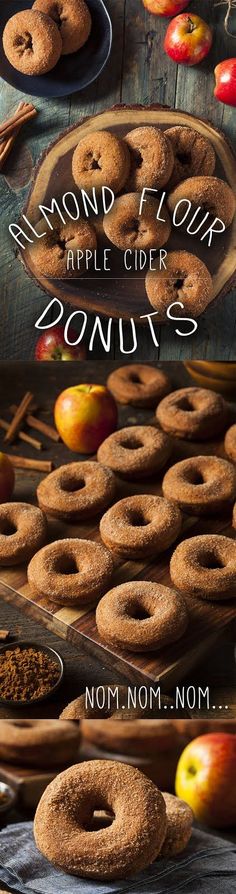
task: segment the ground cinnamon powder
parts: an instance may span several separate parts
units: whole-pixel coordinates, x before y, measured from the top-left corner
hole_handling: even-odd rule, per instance
[[[24,648],[17,647],[16,649],[10,649],[0,655],[0,698],[15,701],[23,701],[32,700],[44,696],[49,692],[59,679],[60,671],[56,662],[45,653],[32,647]]]

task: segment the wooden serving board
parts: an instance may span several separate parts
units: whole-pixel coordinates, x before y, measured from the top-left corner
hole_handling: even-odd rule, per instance
[[[89,605],[85,608],[59,606],[42,597],[34,598],[27,582],[26,566],[19,566],[12,568],[1,568],[0,573],[0,596],[19,605],[26,613],[39,620],[59,635],[75,643],[83,653],[97,656],[101,663],[109,668],[112,678],[114,667],[123,674],[125,680],[136,682],[161,681],[166,690],[177,684],[206,653],[227,624],[235,618],[235,601],[213,603],[189,598],[190,620],[189,627],[184,636],[176,643],[158,652],[141,654],[133,653],[106,645],[99,637],[95,621],[95,610]],[[111,586],[136,578],[159,581],[170,587],[169,560],[175,546],[152,563],[150,560],[117,562]],[[231,507],[228,517],[201,520],[191,517],[184,517],[182,538],[201,533],[219,532],[234,538],[234,533],[231,524]],[[91,521],[86,524],[72,524],[51,520],[49,522],[49,539],[53,540],[66,537],[80,537],[100,541],[98,522]],[[209,442],[205,444],[192,444],[176,439],[171,464],[187,456],[205,453],[224,455],[222,441]],[[117,499],[132,493],[149,493],[160,494],[162,475],[141,485],[118,481]],[[25,493],[21,478],[19,499],[35,502],[35,475],[34,486],[29,476],[25,485]]]
[[[56,198],[61,206],[61,199],[64,193],[71,191],[79,198],[79,190],[72,177],[71,166],[73,152],[80,139],[99,129],[107,129],[122,137],[134,127],[153,125],[165,130],[174,125],[190,126],[211,141],[216,152],[217,162],[215,174],[226,180],[235,191],[235,157],[234,152],[223,133],[212,126],[210,122],[197,118],[190,114],[159,105],[148,106],[117,106],[81,121],[61,134],[43,153],[36,168],[31,191],[23,212],[31,222],[37,222],[41,216],[38,210],[40,204],[50,206],[52,198]],[[132,317],[140,323],[140,317],[152,310],[145,291],[144,272],[126,271],[123,265],[123,253],[118,251],[104,236],[101,217],[93,220],[97,230],[99,249],[112,248],[112,271],[108,273],[90,271],[86,275],[71,279],[55,280],[51,279],[37,272],[34,263],[34,246],[29,246],[28,251],[21,251],[21,259],[27,271],[47,294],[58,298],[88,312],[97,312],[101,315],[128,320]],[[174,228],[166,249],[171,250],[185,249],[195,254],[205,262],[213,276],[213,299],[225,295],[236,280],[236,215],[232,226],[221,236],[216,237],[214,243],[210,249],[198,239]]]
[[[16,792],[21,807],[28,809],[35,809],[46,787],[55,777],[61,768],[49,771],[43,769],[37,770],[37,769],[14,766],[4,762],[0,762],[0,780],[11,787]]]

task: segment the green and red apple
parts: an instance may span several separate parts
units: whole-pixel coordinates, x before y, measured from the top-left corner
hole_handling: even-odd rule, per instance
[[[231,733],[216,732],[200,736],[190,742],[184,750],[178,762],[175,785],[177,796],[185,800],[192,809],[197,820],[207,825],[217,828],[226,828],[236,824],[236,735]]]
[[[110,392],[105,386],[97,384],[78,384],[63,391],[57,398],[54,410],[55,423],[60,436],[69,449],[76,452],[88,454],[95,453],[100,445],[117,427],[117,406]]]

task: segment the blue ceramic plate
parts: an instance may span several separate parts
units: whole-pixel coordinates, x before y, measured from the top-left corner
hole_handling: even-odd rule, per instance
[[[40,76],[29,76],[20,73],[9,63],[3,51],[2,36],[5,25],[9,18],[17,12],[32,7],[34,0],[8,0],[4,2],[0,0],[0,76],[9,84],[25,94],[47,98],[66,96],[83,89],[92,83],[99,75],[103,69],[110,55],[112,40],[112,24],[108,13],[102,0],[86,0],[92,19],[92,29],[87,43],[76,53],[66,56],[62,56],[54,69],[46,75]]]

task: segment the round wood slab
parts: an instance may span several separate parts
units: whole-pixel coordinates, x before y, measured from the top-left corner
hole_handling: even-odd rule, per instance
[[[190,126],[211,141],[215,149],[217,160],[216,175],[227,181],[235,192],[235,154],[223,133],[214,128],[209,122],[197,118],[183,111],[178,111],[158,105],[150,106],[118,106],[86,119],[63,132],[48,148],[41,157],[35,171],[33,183],[24,212],[32,223],[39,219],[38,205],[50,206],[53,197],[57,199],[61,208],[61,198],[64,193],[70,191],[79,196],[79,192],[72,178],[71,167],[72,154],[80,139],[96,130],[106,129],[122,136],[135,127],[147,125],[154,125],[164,130],[175,125]],[[21,258],[27,271],[50,297],[56,297],[80,309],[105,316],[128,320],[131,316],[138,322],[142,315],[153,311],[145,292],[145,273],[126,272],[123,266],[123,256],[104,236],[100,221],[96,218],[100,248],[108,247],[112,249],[112,273],[92,272],[74,279],[54,280],[38,274],[34,266],[33,247],[21,252]],[[206,263],[213,276],[213,299],[225,295],[236,281],[236,215],[233,224],[224,234],[214,238],[211,248],[196,238],[174,229],[166,248],[170,250],[186,249],[197,255]]]

